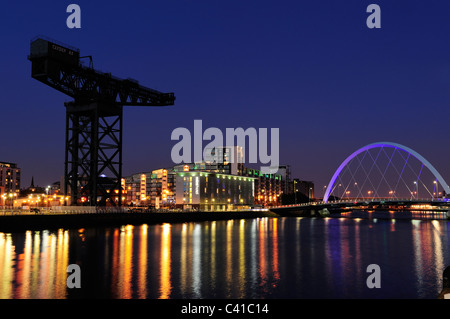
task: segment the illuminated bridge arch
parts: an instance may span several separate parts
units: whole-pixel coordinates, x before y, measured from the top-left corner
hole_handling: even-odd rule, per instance
[[[380,142],[367,145],[357,150],[345,159],[335,172],[325,190],[323,201],[327,203],[332,194],[337,188],[341,189],[336,197],[340,198],[351,197],[351,190],[355,190],[352,197],[376,197],[382,183],[386,184],[390,187],[389,196],[397,196],[395,193],[397,188],[403,184],[406,192],[412,196],[419,196],[419,183],[424,188],[422,193],[426,193],[432,197],[439,197],[436,193],[436,187],[439,191],[439,183],[446,194],[450,194],[450,189],[440,173],[435,169],[431,163],[418,153],[410,148],[396,143],[388,142]],[[432,190],[433,185],[426,184],[420,179],[425,166],[433,177],[434,189]],[[374,172],[378,172],[380,176],[378,181],[374,183],[370,180],[369,175]],[[408,171],[413,174],[414,180],[413,179],[414,186],[411,185],[411,180],[405,181],[405,174]],[[418,160],[419,164],[416,170],[411,169],[411,158]],[[398,156],[401,162],[399,167],[397,168],[392,164],[394,156]],[[359,172],[366,176],[360,181],[363,185],[359,185],[355,174]],[[341,176],[344,172],[347,173],[347,181],[340,183]],[[386,175],[394,175],[394,181],[389,185]],[[374,189],[371,191],[365,192],[360,188],[364,186]],[[363,164],[368,159],[370,168],[366,169]],[[377,160],[384,158],[384,165],[377,164]],[[378,194],[378,197],[386,197],[386,190],[382,195]],[[352,171],[348,167],[353,165]],[[389,153],[384,149],[390,149]],[[353,169],[356,165],[356,171]]]

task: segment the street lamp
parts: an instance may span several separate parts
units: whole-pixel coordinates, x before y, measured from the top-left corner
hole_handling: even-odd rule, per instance
[[[9,195],[8,195],[10,199],[10,204],[12,210],[13,204],[13,199],[12,201],[13,195],[13,193],[9,193]]]
[[[16,193],[14,193],[13,196],[15,198],[19,195]],[[14,205],[16,201],[14,198],[13,201],[13,205]]]
[[[435,186],[434,185],[435,191],[435,193],[433,193],[433,201],[434,199],[434,194],[437,193],[438,193],[438,184],[436,180],[434,181],[433,182]]]
[[[416,199],[418,199],[418,185],[416,181],[414,181],[414,185],[416,186],[416,190],[415,195],[416,193]]]
[[[297,182],[294,178],[294,199],[295,197],[294,201],[295,205],[297,202],[297,193],[296,184]]]
[[[47,201],[46,200],[47,204],[47,208],[49,204],[48,198],[49,200],[49,191],[51,187],[49,186],[46,187],[46,191],[47,199],[46,197]]]

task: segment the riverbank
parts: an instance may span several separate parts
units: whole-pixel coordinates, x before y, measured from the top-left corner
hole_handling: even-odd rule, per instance
[[[174,223],[193,222],[236,219],[242,219],[262,217],[279,217],[279,215],[269,211],[232,211],[230,212],[170,212],[158,213],[154,212],[136,213],[88,213],[68,214],[18,215],[0,216],[0,232],[6,232],[32,230],[37,230],[67,228],[83,228],[94,227],[117,226],[129,224],[133,225],[148,224]]]

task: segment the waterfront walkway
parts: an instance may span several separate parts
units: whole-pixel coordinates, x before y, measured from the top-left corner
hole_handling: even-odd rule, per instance
[[[0,207],[0,216],[27,215],[44,215],[67,214],[77,214],[100,213],[121,213],[148,211],[146,210],[135,210],[128,208],[120,207],[99,207],[77,206],[59,206],[55,207],[42,207],[22,208]]]

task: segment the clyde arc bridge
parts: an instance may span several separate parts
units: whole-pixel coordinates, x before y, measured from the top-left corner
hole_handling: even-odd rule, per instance
[[[306,203],[273,207],[271,210],[278,213],[300,210],[318,210],[327,208],[340,209],[348,209],[357,208],[368,209],[376,207],[383,207],[387,209],[399,208],[407,210],[417,208],[421,209],[429,207],[437,208],[450,206],[450,188],[442,176],[432,164],[421,155],[412,149],[397,143],[387,142],[380,142],[367,145],[354,152],[341,163],[331,178],[330,182],[323,189],[324,193],[323,200]]]

